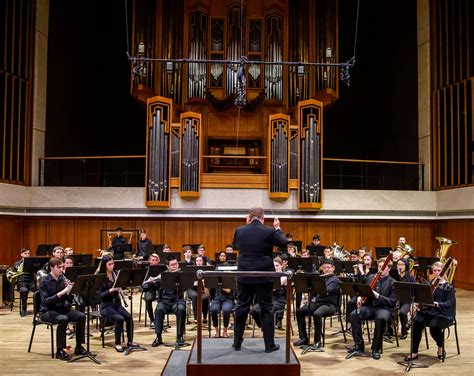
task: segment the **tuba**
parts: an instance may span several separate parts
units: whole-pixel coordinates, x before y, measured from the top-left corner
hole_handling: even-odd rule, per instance
[[[414,251],[413,247],[406,243],[402,243],[400,244],[395,248],[401,252],[401,258],[403,258],[408,255],[409,255],[408,259],[409,265],[409,271],[412,271],[415,262],[414,257]]]
[[[333,258],[338,259],[336,260],[346,261],[350,260],[350,253],[345,250],[344,247],[345,246],[340,246],[335,243],[333,244],[332,250]]]
[[[440,244],[439,250],[436,256],[439,257],[440,261],[445,264],[447,260],[447,255],[449,248],[453,245],[457,244],[457,242],[447,238],[443,237],[436,237]],[[457,264],[457,262],[454,258],[454,262],[451,263],[449,268],[445,272],[445,280],[452,284],[453,279]]]

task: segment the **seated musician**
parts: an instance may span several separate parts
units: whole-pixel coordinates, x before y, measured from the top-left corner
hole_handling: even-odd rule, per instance
[[[123,324],[126,323],[127,339],[127,346],[132,347],[138,345],[133,342],[133,333],[132,318],[129,312],[122,306],[120,294],[123,294],[121,288],[113,287],[117,275],[114,269],[115,262],[113,257],[109,255],[104,255],[100,265],[99,273],[105,273],[106,275],[100,290],[98,292],[102,301],[100,305],[100,313],[103,318],[111,320],[115,323],[115,350],[118,352],[123,352],[122,340]]]
[[[358,251],[359,260],[363,260],[364,257],[367,253],[368,255],[367,248],[366,246],[361,246]]]
[[[286,293],[287,277],[280,277],[281,287],[273,290],[273,302],[272,300],[273,308],[272,313],[284,310],[286,305]],[[259,304],[252,305],[252,307],[250,312],[256,324],[260,328],[261,326],[261,319],[260,315],[261,313],[261,309]],[[275,257],[273,261],[276,272],[283,272],[282,261],[280,257]],[[276,319],[276,326],[281,329],[281,321],[283,317],[283,312]]]
[[[292,258],[293,257],[297,257],[297,247],[292,243],[288,243],[287,246],[287,251],[288,257]]]
[[[443,329],[447,328],[455,318],[455,314],[456,300],[454,287],[440,276],[444,266],[443,262],[435,262],[432,266],[432,271],[435,278],[440,278],[439,282],[433,293],[434,306],[423,306],[418,312],[414,320],[412,329],[413,333],[413,343],[410,355],[405,358],[405,361],[412,361],[417,359],[419,346],[422,336],[423,329],[428,326],[432,337],[436,342],[438,347],[437,354],[439,360],[445,360]]]
[[[64,250],[65,255],[73,255],[74,253],[74,249],[71,247],[66,247]]]
[[[124,255],[123,250],[119,245],[126,244],[128,244],[128,239],[123,236],[123,231],[122,227],[117,227],[116,230],[116,235],[111,241],[108,251],[113,252],[114,258],[116,260],[120,260],[124,259]]]
[[[222,288],[221,290],[217,289],[211,289],[210,293],[212,297],[211,302],[210,309],[212,324],[215,329],[215,333],[214,337],[219,337],[219,329],[218,316],[220,311],[222,311],[223,321],[223,328],[222,337],[229,338],[227,330],[229,326],[231,312],[234,307],[235,303],[235,291],[232,289],[228,289]],[[225,252],[221,252],[221,254],[226,254]],[[204,309],[204,302],[203,307]]]
[[[334,274],[335,269],[333,260],[327,259],[322,262],[322,269],[326,287],[327,295],[323,296],[319,294],[315,295],[311,294],[309,303],[296,310],[299,336],[299,340],[292,343],[296,346],[307,345],[309,341],[307,335],[305,317],[311,315],[313,316],[315,328],[314,339],[314,345],[317,349],[321,347],[322,319],[323,317],[333,315],[337,309],[339,295],[340,293],[339,280]]]
[[[20,308],[19,312],[21,317],[25,317],[27,310],[27,299],[29,291],[35,291],[35,283],[33,277],[31,273],[22,273],[24,265],[24,259],[30,256],[30,250],[26,248],[21,248],[20,253],[21,258],[19,261],[15,262],[11,270],[11,274],[18,274],[18,277],[11,281],[13,286],[16,282],[18,292],[20,293]],[[12,292],[12,298],[13,296],[13,289]]]
[[[152,347],[156,347],[163,344],[162,335],[164,319],[165,315],[172,312],[176,315],[177,329],[177,344],[179,345],[184,344],[184,338],[183,338],[186,315],[186,304],[183,297],[184,295],[182,290],[177,293],[175,289],[164,289],[160,287],[160,281],[158,278],[157,282],[159,294],[158,304],[155,311],[155,329],[156,337],[152,344]],[[166,260],[167,267],[169,272],[177,272],[179,269],[179,264],[177,259],[173,256],[169,255]]]
[[[211,260],[206,256],[206,252],[205,247],[202,243],[200,246],[199,244],[197,251],[199,256],[202,256],[203,260],[203,265],[211,265]]]
[[[172,252],[171,247],[170,248],[169,244],[164,244],[163,247],[162,252],[163,252],[167,253]]]
[[[394,279],[388,275],[392,266],[391,260],[382,272],[377,284],[373,291],[375,299],[368,299],[363,305],[363,298],[359,296],[356,302],[357,308],[352,311],[350,315],[353,336],[355,345],[350,351],[353,352],[364,352],[364,341],[362,335],[362,321],[375,319],[375,331],[372,343],[372,358],[377,360],[380,359],[382,346],[382,341],[392,315],[396,303],[396,299],[394,285]],[[382,268],[386,258],[378,259],[378,267]]]
[[[75,310],[71,310],[71,305],[74,297],[70,294],[73,284],[65,280],[63,275],[64,265],[62,258],[51,258],[49,262],[50,266],[50,272],[40,283],[39,290],[41,299],[40,314],[43,321],[49,322],[57,324],[56,337],[56,348],[57,346],[56,358],[67,361],[71,359],[70,355],[63,349],[66,347],[66,331],[69,322],[76,322],[76,345],[74,353],[77,355],[87,355],[87,351],[82,345],[84,338],[86,317],[84,313]]]
[[[230,253],[234,253],[234,250],[232,244],[229,244],[225,246],[225,252]]]
[[[397,267],[400,280],[398,281],[402,282],[415,283],[416,279],[410,272],[408,259],[403,258],[397,261]],[[399,315],[401,327],[401,334],[400,339],[406,339],[408,334],[408,329],[407,325],[408,321],[408,313],[410,310],[410,303],[402,303],[399,309]]]
[[[151,283],[145,282],[143,285],[144,298],[145,302],[146,310],[149,316],[150,322],[150,327],[153,328],[155,327],[154,318],[153,305],[152,307],[153,301],[157,300],[157,286],[155,283]],[[158,266],[160,262],[160,257],[154,253],[149,256],[148,260],[150,267],[154,266]]]
[[[350,261],[354,261],[355,262],[359,261],[359,255],[358,251],[354,250],[353,249],[350,253]]]
[[[194,265],[194,263],[192,257],[192,247],[188,245],[183,247],[184,256],[184,260],[185,265]]]
[[[217,264],[220,265],[229,265],[227,261],[227,253],[225,252],[220,252],[218,257],[218,261]]]
[[[147,236],[147,232],[143,229],[142,228],[139,232],[139,238],[137,242],[137,250],[135,256],[136,257],[140,260],[148,260],[148,256],[146,252],[146,248],[147,246],[152,244],[152,242]]]
[[[197,321],[197,296],[198,298],[197,289],[197,282],[196,280],[193,288],[187,290],[187,296],[191,299],[192,303],[194,320]],[[204,288],[202,296],[202,305],[203,323],[207,323],[207,318],[209,307],[209,290]],[[198,255],[195,259],[195,266],[204,266],[204,260],[202,256]]]

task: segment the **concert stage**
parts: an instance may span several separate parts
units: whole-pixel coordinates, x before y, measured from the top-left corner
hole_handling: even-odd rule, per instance
[[[280,350],[268,354],[264,352],[264,346],[263,339],[244,339],[241,351],[235,351],[232,347],[233,339],[223,339],[203,338],[202,343],[202,363],[197,364],[197,349],[195,340],[190,352],[185,351],[189,356],[187,360],[187,365],[183,362],[178,362],[176,357],[183,357],[184,354],[175,354],[178,352],[184,353],[184,351],[173,351],[168,360],[162,374],[167,375],[171,369],[178,374],[183,374],[182,371],[177,369],[177,364],[181,363],[180,368],[186,366],[186,376],[192,376],[203,375],[210,376],[214,375],[239,376],[246,373],[251,374],[257,374],[260,376],[273,376],[276,374],[283,374],[286,376],[293,376],[300,375],[300,364],[294,353],[292,347],[290,351],[290,364],[285,363],[285,342],[282,337],[274,341],[280,345]]]

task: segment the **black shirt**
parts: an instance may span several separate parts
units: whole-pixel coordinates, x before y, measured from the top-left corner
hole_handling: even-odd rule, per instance
[[[142,241],[140,238],[137,243],[137,252],[136,256],[143,257],[143,259],[147,259],[148,257],[146,251],[146,247],[151,244],[152,244],[152,241],[150,239],[146,238],[146,239]]]
[[[66,287],[64,276],[61,275],[57,280],[50,274],[41,280],[39,289],[41,300],[40,312],[52,311],[61,313],[69,311],[71,308],[73,299],[73,295],[70,294],[60,297],[56,295]]]
[[[325,278],[326,291],[326,295],[317,294],[315,298],[316,298],[316,303],[323,304],[330,304],[336,306],[338,305],[338,300],[340,293],[339,279],[334,275],[329,276],[323,278]]]
[[[453,321],[455,317],[456,304],[455,291],[453,286],[449,283],[445,283],[436,287],[433,293],[433,301],[438,303],[440,307],[433,307],[427,306],[422,308],[422,312],[425,312],[432,315],[444,318],[450,321]]]
[[[392,312],[396,304],[396,297],[394,285],[394,280],[391,276],[386,276],[378,280],[377,284],[374,289],[374,290],[380,294],[378,298],[374,299],[368,300],[367,304],[372,306],[386,309]],[[370,279],[372,282],[373,278]]]
[[[109,290],[113,287],[114,283],[113,281],[112,281],[106,276],[103,281],[99,294],[102,301],[102,305],[116,304],[120,304],[119,292],[115,292],[111,293]]]

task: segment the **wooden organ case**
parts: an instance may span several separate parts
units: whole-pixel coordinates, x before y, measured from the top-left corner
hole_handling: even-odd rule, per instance
[[[139,101],[147,104],[147,154],[146,207],[159,209],[170,207],[172,190],[176,190],[180,198],[197,199],[203,188],[220,188],[265,189],[272,200],[283,200],[296,197],[299,209],[314,210],[322,208],[322,163],[323,109],[332,105],[338,99],[339,79],[338,68],[333,66],[265,65],[264,62],[314,62],[333,63],[338,61],[338,0],[265,0],[241,1],[179,0],[134,0],[131,56],[164,59],[158,62],[144,61],[132,68],[131,94]],[[244,102],[237,107],[239,65],[227,61],[238,61],[243,56],[262,63],[247,64],[243,73],[246,81]],[[200,60],[196,62],[176,61],[182,58]]]

